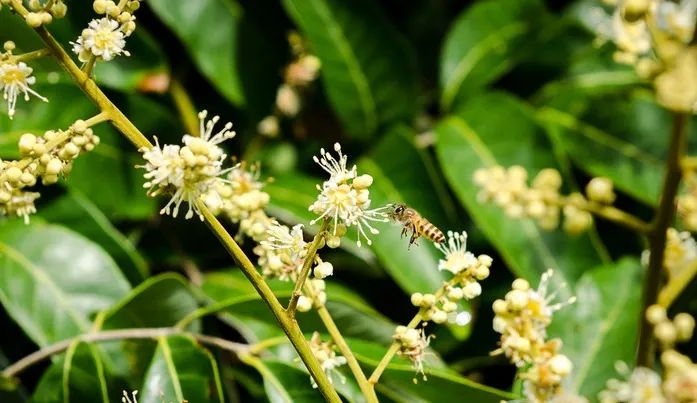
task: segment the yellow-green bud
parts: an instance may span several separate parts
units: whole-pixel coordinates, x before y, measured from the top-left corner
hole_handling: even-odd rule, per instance
[[[61,160],[57,158],[52,158],[49,162],[46,166],[46,167],[45,171],[46,175],[53,176],[57,175],[61,172],[62,168],[62,164]]]
[[[25,20],[28,25],[33,28],[37,28],[41,26],[43,22],[43,19],[40,13],[30,12],[25,16]]]
[[[447,313],[441,310],[438,310],[433,313],[432,317],[432,321],[435,323],[440,324],[445,323],[447,320]]]
[[[417,307],[422,305],[423,301],[423,294],[417,292],[412,294],[410,299],[412,304],[412,305],[417,306]]]
[[[20,179],[22,175],[22,170],[15,166],[13,166],[6,169],[5,173],[9,182],[18,182]]]

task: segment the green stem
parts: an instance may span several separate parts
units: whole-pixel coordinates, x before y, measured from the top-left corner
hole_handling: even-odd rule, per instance
[[[82,70],[84,74],[88,77],[91,77],[96,62],[96,58],[93,54],[88,60],[81,70]]]
[[[252,263],[214,215],[208,210],[204,203],[199,200],[196,203],[197,207],[202,213],[208,225],[215,234],[249,280],[268,306],[285,333],[312,375],[325,399],[334,402],[340,402],[341,400],[326,376],[319,363],[313,354],[303,334],[294,319],[289,316],[262,277]]]
[[[329,221],[325,219],[319,231],[317,232],[310,245],[304,260],[303,265],[297,279],[286,311],[291,318],[294,318],[299,298],[302,294],[301,290],[306,281],[318,250],[325,239],[325,233],[328,227]]]
[[[22,61],[24,62],[34,60],[51,54],[50,50],[46,48],[41,49],[14,56],[13,55],[12,59],[19,62]]]
[[[231,255],[238,263],[244,273],[267,304],[288,337],[312,376],[314,377],[323,396],[330,402],[341,402],[340,398],[329,381],[312,352],[296,322],[289,317],[271,290],[248,258],[218,221],[210,212],[202,202],[196,201],[197,206],[203,214],[209,226],[220,240]],[[138,148],[151,148],[152,144],[110,100],[99,88],[74,62],[64,49],[44,27],[39,27],[35,30],[45,43],[59,63],[68,73],[83,91],[103,112],[108,114],[113,125],[121,132]],[[20,0],[11,0],[12,6],[23,18],[26,14],[26,10],[22,5]]]
[[[697,274],[697,260],[694,260],[681,269],[681,270],[677,276],[669,278],[668,283],[660,291],[658,298],[658,304],[666,308],[669,308],[675,300]]]
[[[375,385],[378,381],[380,377],[392,359],[399,349],[399,343],[395,341],[390,346],[388,350],[379,363],[371,375],[368,381],[372,384]],[[412,329],[416,328],[422,320],[420,312],[419,312],[411,320],[406,327]]]
[[[654,352],[654,346],[652,334],[652,326],[645,317],[645,312],[648,307],[656,303],[661,285],[666,242],[666,233],[674,218],[676,208],[675,200],[681,176],[681,168],[680,164],[686,148],[687,126],[689,115],[684,113],[675,113],[673,117],[673,124],[661,198],[651,226],[651,230],[648,235],[650,255],[646,274],[644,278],[643,299],[640,322],[639,339],[637,353],[637,366],[652,367]]]
[[[177,79],[172,79],[169,90],[180,117],[186,131],[193,136],[200,136],[199,127],[198,114],[190,97],[182,85]]]

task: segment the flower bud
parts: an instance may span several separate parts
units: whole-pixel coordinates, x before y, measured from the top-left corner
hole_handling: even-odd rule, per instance
[[[667,320],[666,309],[659,305],[655,304],[648,307],[646,311],[646,317],[649,323],[655,326],[659,323]]]
[[[457,310],[457,305],[455,302],[449,301],[447,301],[442,304],[442,310],[447,313],[453,312]]]
[[[680,313],[675,316],[673,322],[675,327],[677,331],[677,336],[678,340],[683,341],[687,341],[692,337],[695,326],[695,320],[690,314],[684,313]]]
[[[309,298],[304,296],[300,296],[297,303],[297,311],[302,312],[308,312],[312,307],[312,300]]]
[[[435,323],[440,324],[445,323],[447,320],[447,315],[446,311],[438,310],[433,313],[432,317],[432,321]]]
[[[505,300],[498,299],[496,300],[495,300],[492,306],[493,310],[497,315],[501,315],[504,314],[508,312],[508,305]]]
[[[55,17],[58,18],[64,18],[67,12],[67,6],[62,2],[56,2],[58,3],[54,3],[50,10],[51,14]]]
[[[37,28],[41,26],[43,22],[43,19],[40,13],[30,12],[25,16],[25,20],[28,25],[33,28]]]
[[[589,200],[604,204],[609,204],[613,203],[616,197],[613,188],[613,183],[609,178],[603,177],[595,177],[586,185],[586,194]]]
[[[544,188],[549,189],[559,189],[562,184],[562,179],[561,175],[558,170],[551,168],[547,168],[541,170],[536,176],[533,180],[532,186],[535,188],[540,189]]]
[[[319,279],[323,279],[333,274],[333,265],[329,262],[323,262],[315,266],[315,267],[313,271],[314,276]]]
[[[373,181],[372,175],[364,174],[360,176],[359,176],[353,180],[353,184],[354,188],[359,189],[365,189],[372,185]]]
[[[58,175],[61,171],[62,167],[62,163],[60,159],[56,158],[52,158],[46,166],[45,171],[46,175]]]
[[[506,299],[509,303],[511,308],[515,310],[521,310],[527,305],[528,301],[528,297],[526,293],[520,290],[511,290],[506,295]]]
[[[492,265],[493,259],[489,256],[485,254],[481,254],[483,255],[479,255],[477,259],[478,259],[479,263],[487,267],[489,267]]]
[[[20,153],[24,155],[31,153],[34,146],[37,140],[35,135],[31,133],[26,133],[21,136],[18,144]]]
[[[423,294],[417,292],[412,294],[410,299],[412,304],[413,305],[417,307],[421,306],[423,302]]]
[[[331,235],[327,237],[326,243],[328,247],[334,249],[339,247],[341,242],[341,238],[338,236],[333,236]]]
[[[677,337],[677,331],[675,326],[670,322],[660,322],[654,329],[654,334],[656,338],[662,343],[666,345],[670,345],[674,344]]]
[[[13,182],[17,182],[19,181],[21,176],[22,176],[22,170],[19,168],[15,166],[11,166],[5,170],[5,174],[7,177],[8,181]]]
[[[423,297],[423,302],[422,307],[427,308],[433,306],[436,302],[436,300],[435,295],[431,294],[425,294]]]
[[[564,377],[568,375],[571,371],[573,369],[573,365],[569,358],[562,354],[557,354],[549,360],[549,366],[551,371],[557,375]]]
[[[519,278],[515,280],[514,280],[512,284],[512,289],[517,290],[523,291],[527,291],[530,287],[528,282],[525,279]]]
[[[472,299],[480,295],[482,290],[481,285],[477,282],[474,281],[467,284],[463,287],[462,286],[464,298],[467,299]]]
[[[462,288],[458,287],[453,287],[448,290],[448,292],[447,297],[452,300],[459,300],[463,298],[464,294]]]
[[[94,11],[98,14],[102,14],[106,13],[107,1],[105,0],[95,0],[93,3],[93,7]]]

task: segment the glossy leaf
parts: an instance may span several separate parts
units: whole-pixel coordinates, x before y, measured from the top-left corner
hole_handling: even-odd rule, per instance
[[[544,12],[544,8],[538,0],[489,0],[477,3],[467,9],[457,18],[446,39],[441,60],[440,82],[442,90],[441,101],[442,107],[447,110],[451,109],[457,100],[469,95],[493,81],[509,70],[524,53],[526,49],[524,39],[530,36],[536,22]]]
[[[107,308],[129,292],[130,286],[111,258],[97,245],[80,235],[60,226],[40,224],[25,225],[17,221],[0,224],[0,300],[9,314],[36,344],[43,346],[89,331],[91,327],[91,316],[101,310]]]
[[[553,232],[546,233],[529,220],[516,220],[506,217],[501,209],[491,204],[482,204],[477,201],[478,188],[473,183],[472,176],[478,168],[499,164],[506,166],[517,164],[526,167],[532,176],[542,168],[555,167],[556,163],[544,134],[521,103],[509,96],[495,93],[474,98],[455,115],[447,118],[436,128],[438,139],[436,150],[443,170],[451,186],[481,231],[497,249],[507,264],[518,275],[536,284],[542,272],[551,267],[557,272],[557,280],[573,284],[588,267],[593,267],[602,261],[587,235],[572,237]]]
[[[241,10],[238,4],[232,0],[203,0],[180,2],[174,2],[167,0],[154,0],[146,2],[155,13],[180,39],[201,72],[216,88],[223,95],[234,104],[244,104],[244,97],[238,75],[239,63],[237,58],[238,36],[238,27],[241,16]]]
[[[314,53],[320,58],[322,63],[321,78],[330,102],[348,132],[355,136],[365,139],[387,124],[399,121],[408,121],[415,112],[416,85],[415,72],[411,51],[375,3],[369,0],[346,2],[338,0],[283,0],[286,10],[310,41]]]
[[[142,403],[160,403],[164,400],[178,402],[186,401],[195,402],[223,402],[224,398],[217,365],[210,352],[198,345],[195,340],[184,336],[174,336],[166,338],[159,338],[157,342],[157,348],[151,362],[137,400]]]
[[[248,341],[253,342],[282,335],[282,331],[264,303],[251,285],[239,271],[231,271],[208,274],[201,288],[206,296],[216,303],[225,303],[227,308],[224,315],[225,320],[238,330]],[[371,307],[360,297],[350,290],[332,282],[327,282],[327,306],[339,328],[349,336],[386,341],[390,340],[395,326]],[[323,326],[315,312],[298,314],[298,319],[304,332],[308,333],[314,330],[322,330]],[[270,285],[279,299],[286,300],[292,295],[293,283],[270,280]]]
[[[147,276],[148,270],[147,263],[137,250],[131,241],[114,227],[105,215],[87,198],[77,192],[71,192],[41,209],[38,214],[49,222],[64,225],[97,243],[114,259],[124,274],[132,284],[140,283]]]
[[[550,336],[563,339],[562,352],[568,356],[575,365],[567,386],[570,392],[579,393],[584,396],[594,396],[605,387],[605,382],[609,379],[618,376],[614,365],[617,360],[631,363],[634,358],[641,299],[640,281],[642,274],[641,265],[637,259],[625,258],[613,264],[598,267],[588,271],[577,282],[574,292],[578,302],[556,313],[550,328]]]

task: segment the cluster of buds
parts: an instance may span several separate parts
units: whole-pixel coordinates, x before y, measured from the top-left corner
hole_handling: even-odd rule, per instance
[[[547,328],[551,322],[554,312],[575,301],[574,296],[564,302],[553,303],[555,292],[548,296],[548,286],[553,271],[549,270],[543,274],[538,289],[532,289],[526,280],[517,279],[513,282],[512,290],[507,293],[504,299],[497,299],[492,306],[495,313],[493,324],[494,330],[501,334],[500,348],[492,352],[492,354],[504,354],[518,367],[525,368],[520,376],[524,381],[524,391],[528,401],[537,403],[550,401],[561,392],[561,382],[572,370],[572,362],[560,352],[562,344],[560,339],[547,340]]]
[[[593,223],[593,217],[588,211],[590,207],[601,208],[612,204],[616,197],[611,179],[601,177],[592,178],[586,186],[586,195],[575,192],[565,196],[560,193],[562,182],[561,174],[555,169],[547,168],[540,171],[533,179],[531,185],[528,185],[528,172],[524,167],[515,165],[508,168],[497,166],[478,169],[474,175],[474,183],[481,188],[477,198],[481,202],[492,202],[504,210],[505,214],[512,218],[527,218],[535,220],[540,227],[547,230],[558,228],[561,212],[564,216],[563,229],[570,234],[579,234],[590,228]]]
[[[27,223],[30,215],[36,212],[34,201],[39,197],[39,193],[26,191],[26,189],[35,185],[40,178],[43,185],[48,185],[56,183],[61,175],[68,175],[72,169],[73,162],[80,154],[90,151],[99,143],[99,139],[83,120],[78,120],[66,130],[48,130],[41,136],[37,136],[31,133],[26,133],[21,136],[18,145],[22,160],[0,161],[0,214],[7,216],[21,216]]]
[[[333,343],[329,341],[323,342],[318,332],[314,332],[310,340],[309,345],[313,354],[318,361],[321,367],[327,376],[330,383],[333,383],[333,375],[337,375],[342,383],[345,383],[346,379],[337,369],[339,367],[347,363],[347,359],[335,352]],[[312,387],[317,388],[318,387],[312,376],[311,379]]]
[[[263,189],[266,182],[260,180],[260,170],[258,164],[247,164],[243,162],[234,166],[227,174],[224,181],[217,181],[204,197],[205,202],[214,215],[222,213],[229,218],[231,222],[239,224],[239,233],[248,236],[256,241],[260,241],[266,238],[266,233],[272,222],[271,218],[263,211],[269,205],[270,197]]]
[[[697,103],[697,47],[693,45],[693,40],[697,11],[697,2],[693,0],[604,0],[614,7],[611,16],[598,9],[591,23],[598,32],[601,41],[610,40],[618,46],[614,57],[618,62],[633,65],[640,76],[654,81],[658,101],[665,106],[676,111],[693,112]]]
[[[673,228],[668,228],[666,235],[666,242],[663,266],[669,279],[677,276],[689,265],[693,263],[697,260],[697,243],[690,233],[685,231],[680,232]],[[642,254],[642,264],[646,266],[649,260],[650,254],[649,250],[645,250]]]
[[[404,326],[398,326],[395,331],[393,338],[398,344],[397,354],[410,360],[416,372],[422,375],[423,381],[427,380],[424,370],[424,360],[427,355],[427,350],[431,339],[435,337],[434,335],[425,335],[425,325],[418,330]],[[416,377],[413,382],[417,382]]]
[[[347,229],[354,225],[357,229],[357,246],[362,246],[361,238],[365,239],[370,246],[371,242],[366,232],[373,234],[379,234],[378,230],[372,226],[369,222],[387,222],[385,211],[386,207],[370,209],[370,201],[369,187],[373,184],[373,179],[370,175],[364,174],[359,176],[355,165],[350,169],[346,168],[348,157],[342,153],[340,144],[336,143],[333,150],[338,154],[338,159],[322,148],[320,157],[314,157],[314,161],[330,174],[330,178],[317,187],[319,194],[317,199],[308,209],[319,216],[313,223],[325,219],[330,221],[331,227],[326,243],[333,248],[339,246],[339,239]]]
[[[15,10],[24,16],[26,23],[33,28],[37,28],[43,25],[50,24],[54,18],[60,19],[66,16],[67,8],[63,0],[31,0],[27,2],[22,2],[27,5],[27,9]],[[6,4],[12,8],[13,6],[9,0],[1,0],[0,4]]]
[[[293,59],[286,67],[283,75],[284,81],[277,90],[274,113],[266,117],[259,122],[257,129],[260,134],[271,137],[277,136],[279,132],[279,117],[293,118],[299,113],[302,107],[302,100],[304,92],[308,89],[318,76],[321,65],[320,60],[315,56],[309,53],[301,36],[295,32],[291,32],[288,38],[293,55]]]
[[[663,367],[663,376],[648,368],[638,367],[632,371],[623,363],[616,363],[617,371],[623,376],[624,380],[612,379],[607,382],[606,389],[599,394],[600,403],[651,402],[661,403],[668,402],[692,402],[697,401],[697,364],[693,363],[689,357],[675,350],[675,343],[689,341],[694,334],[695,320],[691,315],[684,313],[679,313],[671,321],[667,316],[666,309],[658,305],[651,305],[646,312],[647,320],[653,325],[654,337],[658,340],[661,351],[661,363]]]
[[[420,309],[420,313],[422,320],[426,321],[430,320],[438,324],[448,322],[459,323],[463,321],[469,321],[469,313],[457,313],[460,300],[470,300],[480,295],[482,291],[479,281],[486,279],[490,273],[490,269],[493,259],[489,256],[484,254],[477,256],[466,250],[466,244],[467,236],[466,232],[456,233],[449,231],[447,235],[447,241],[436,246],[444,255],[444,259],[440,259],[438,268],[449,272],[453,274],[453,278],[434,294],[415,293],[411,295],[411,303]]]
[[[222,177],[234,168],[222,169],[226,155],[218,144],[235,136],[231,123],[227,123],[221,130],[214,134],[213,129],[219,119],[218,115],[206,121],[207,111],[199,112],[200,128],[200,136],[194,136],[187,134],[182,137],[183,146],[175,145],[168,145],[160,146],[156,138],[156,145],[150,148],[141,148],[146,164],[138,167],[146,169],[144,187],[149,189],[147,194],[153,197],[161,193],[172,193],[171,199],[159,213],[164,214],[171,214],[176,217],[182,202],[186,201],[188,205],[188,210],[184,218],[190,219],[196,212],[202,221],[204,217],[196,205],[199,198],[209,194],[210,190],[215,188],[217,183],[228,181]]]
[[[45,102],[49,101],[39,94],[30,87],[36,82],[36,78],[32,75],[33,69],[24,62],[19,60],[13,53],[16,47],[14,42],[10,41],[6,41],[3,45],[4,52],[0,53],[0,89],[3,95],[3,99],[8,103],[8,114],[11,120],[15,113],[16,101],[21,93],[26,101],[30,100],[28,96],[32,95]]]
[[[83,31],[75,42],[71,42],[73,51],[81,62],[88,62],[92,60],[101,60],[108,61],[121,54],[129,56],[129,52],[125,50],[125,39],[133,33],[136,27],[134,13],[140,6],[140,0],[120,1],[118,4],[111,0],[95,0],[92,5],[95,12],[103,17],[99,19],[93,19]]]

